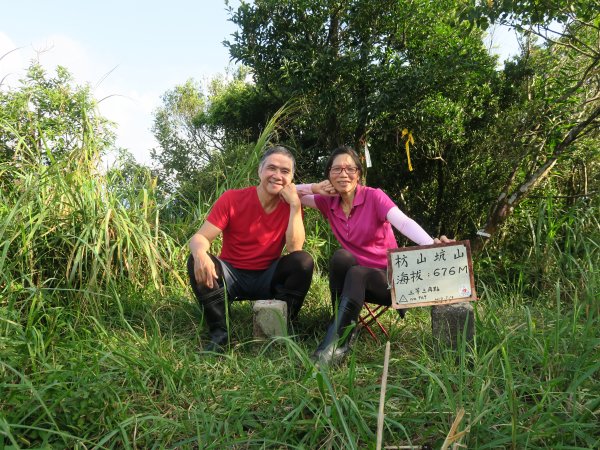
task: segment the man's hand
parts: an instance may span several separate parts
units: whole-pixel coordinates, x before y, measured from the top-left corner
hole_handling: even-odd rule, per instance
[[[193,255],[194,263],[194,273],[197,284],[203,284],[211,290],[217,284],[217,275],[214,263],[210,257],[206,252],[199,252],[195,255]]]
[[[434,238],[434,244],[447,243],[455,242],[457,240],[448,238],[444,235],[443,235],[438,239],[439,238]]]
[[[282,199],[292,207],[300,208],[301,204],[300,199],[297,193],[296,188],[294,183],[291,183],[283,187],[279,194]]]
[[[339,195],[329,180],[325,180],[318,183],[312,183],[311,188],[313,194],[319,194],[325,196],[335,196]]]

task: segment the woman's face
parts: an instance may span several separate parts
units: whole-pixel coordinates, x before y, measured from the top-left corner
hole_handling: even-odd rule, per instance
[[[342,194],[346,193],[348,194],[353,192],[357,186],[360,174],[350,155],[344,154],[336,156],[329,172],[329,180],[332,184],[338,193]],[[348,173],[348,171],[353,172],[355,173]]]

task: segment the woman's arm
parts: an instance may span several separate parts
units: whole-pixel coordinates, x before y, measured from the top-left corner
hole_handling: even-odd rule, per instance
[[[297,193],[300,198],[301,203],[303,206],[307,206],[313,208],[317,208],[314,199],[314,194],[312,191],[312,184],[297,184],[296,187]]]
[[[398,231],[418,245],[428,245],[434,243],[434,239],[418,224],[412,219],[407,216],[395,205],[387,214],[386,218]]]
[[[440,236],[440,238],[431,238],[423,228],[412,219],[407,216],[395,205],[388,213],[386,218],[399,232],[419,245],[427,245],[434,244],[455,242],[455,239],[448,238],[444,235]]]
[[[302,205],[311,207],[312,208],[317,208],[314,198],[314,194],[317,194],[325,196],[334,196],[338,195],[335,190],[331,184],[327,179],[319,183],[303,184],[296,185],[296,189],[301,201]]]

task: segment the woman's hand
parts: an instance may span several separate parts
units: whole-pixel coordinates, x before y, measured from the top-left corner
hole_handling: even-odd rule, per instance
[[[443,235],[439,237],[441,238],[434,238],[434,244],[447,243],[455,242],[455,239],[450,239],[444,235]]]
[[[311,187],[313,194],[319,194],[325,196],[335,196],[339,195],[329,180],[325,180],[318,183],[312,183]]]

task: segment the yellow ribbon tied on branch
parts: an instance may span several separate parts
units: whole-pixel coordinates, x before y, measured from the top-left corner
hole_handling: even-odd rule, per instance
[[[410,154],[410,144],[414,145],[414,141],[415,142],[413,137],[412,132],[409,132],[406,128],[402,130],[402,134],[401,136],[403,139],[406,135],[407,136],[405,144],[406,151],[409,171],[413,171],[413,168],[411,163]]]

